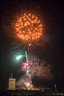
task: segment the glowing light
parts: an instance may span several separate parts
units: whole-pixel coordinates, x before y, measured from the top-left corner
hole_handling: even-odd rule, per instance
[[[28,45],[31,46],[31,44]]]
[[[30,90],[30,88],[28,86],[28,90]]]
[[[20,55],[15,58],[18,60],[21,58],[22,58],[23,55]]]
[[[56,83],[54,83],[54,87],[56,88]]]
[[[31,84],[28,82],[27,85],[28,86]]]
[[[31,45],[31,44],[34,40],[38,40],[42,34],[42,27],[43,27],[40,20],[37,19],[39,18],[34,15],[29,13],[30,14],[25,14],[17,19],[15,25],[15,27],[14,27],[16,31],[15,33],[17,37],[24,41],[26,44],[27,42],[30,47]]]

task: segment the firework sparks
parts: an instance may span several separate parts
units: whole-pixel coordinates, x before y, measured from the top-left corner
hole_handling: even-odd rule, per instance
[[[24,14],[24,15],[20,17],[16,20],[14,28],[16,31],[15,33],[17,37],[21,39],[23,42],[28,43],[29,46],[31,46],[31,43],[36,40],[37,40],[41,37],[43,28],[41,21],[38,19],[39,18],[32,14]]]
[[[24,62],[20,65],[22,66],[22,70],[24,70],[29,69],[30,65],[29,67],[28,63]]]

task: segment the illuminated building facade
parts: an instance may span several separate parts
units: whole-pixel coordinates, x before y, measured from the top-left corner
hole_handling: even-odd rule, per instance
[[[11,90],[15,90],[15,83],[16,79],[12,77],[12,73],[11,76],[9,79],[9,88],[7,89]]]

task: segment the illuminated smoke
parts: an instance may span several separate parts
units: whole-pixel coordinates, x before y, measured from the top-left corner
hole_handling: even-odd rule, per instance
[[[34,65],[32,68],[31,75],[32,77],[35,76],[42,78],[44,78],[49,79],[53,77],[51,73],[51,71],[50,67],[51,69],[50,65],[48,65],[45,67],[42,65],[38,66],[40,65]]]
[[[31,89],[33,88],[33,86],[32,81],[30,81],[26,74],[16,82],[16,86],[18,86],[22,89],[29,89],[27,88]]]
[[[40,60],[33,55],[30,56],[32,57],[28,56],[29,60],[28,59],[28,64],[24,62],[25,63],[20,64],[22,65],[21,68],[23,70],[24,70],[28,69],[29,73],[30,73],[32,78],[34,77],[32,76],[37,76],[43,78],[41,77],[45,78],[50,79],[48,78],[53,78],[52,74],[51,73],[51,68],[50,64],[47,64],[47,62],[42,60]],[[36,75],[36,73],[37,73],[37,74]]]
[[[32,78],[37,77],[42,79],[49,80],[53,78],[53,74],[51,73],[51,67],[50,64],[47,64],[47,62],[41,60],[41,61],[34,56],[31,56],[31,59],[29,59],[29,61],[28,61],[28,65],[27,65],[29,68],[28,68],[28,73],[26,72],[26,64],[23,65],[23,63],[21,65],[23,65],[23,67],[21,68],[22,71],[25,71],[26,73],[25,74],[23,77],[20,78],[17,82],[16,84],[17,84],[17,86],[19,86],[22,89],[25,88],[25,89],[28,89],[28,86],[31,89],[31,86],[34,88],[34,86],[32,82]],[[28,57],[28,58],[30,58]],[[25,63],[25,62],[24,62]],[[29,66],[28,65],[29,65]]]

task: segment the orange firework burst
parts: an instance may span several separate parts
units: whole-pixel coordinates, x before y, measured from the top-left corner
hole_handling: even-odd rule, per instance
[[[34,15],[29,13],[30,14],[25,14],[17,19],[15,23],[15,28],[16,32],[15,32],[17,37],[18,37],[24,42],[29,44],[30,47],[31,45],[31,43],[36,40],[37,40],[41,37],[43,28],[41,21],[39,20],[37,16]]]

